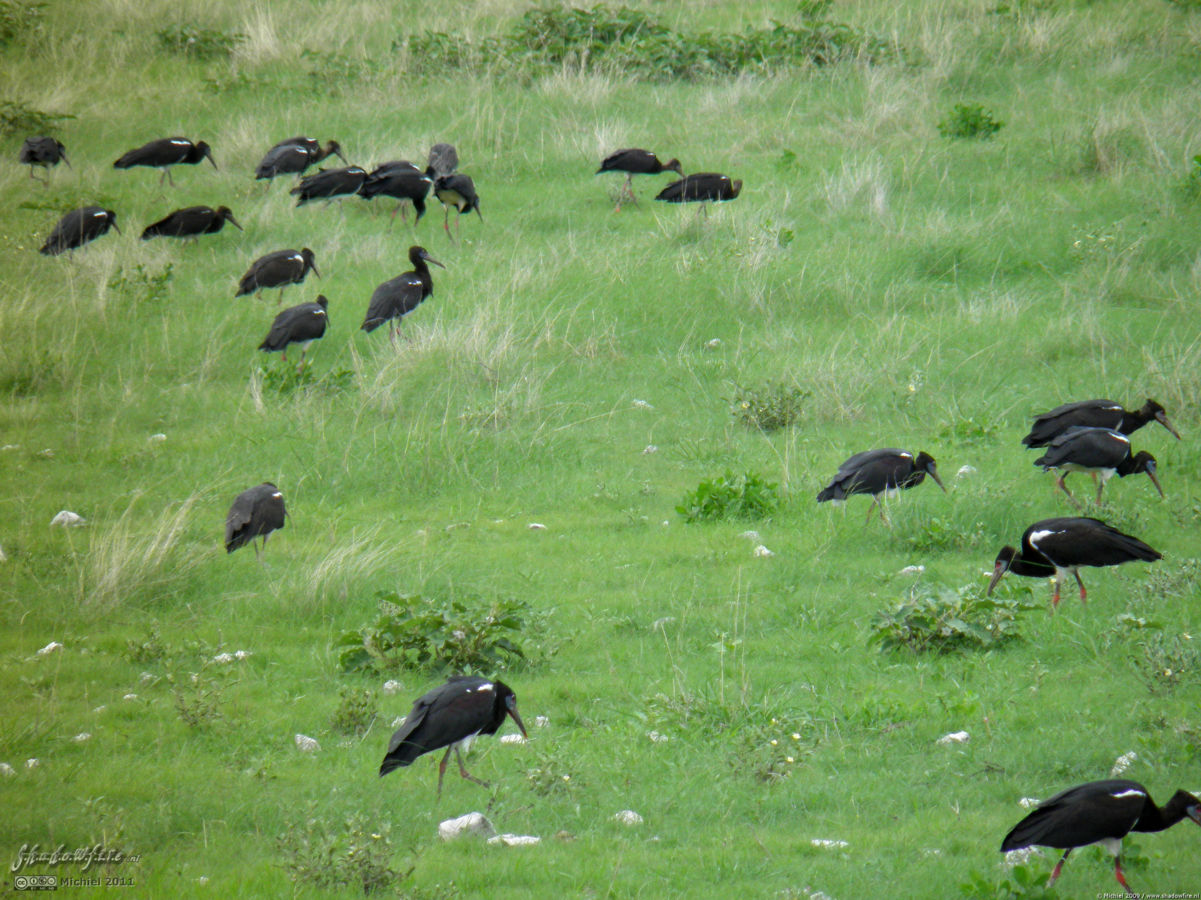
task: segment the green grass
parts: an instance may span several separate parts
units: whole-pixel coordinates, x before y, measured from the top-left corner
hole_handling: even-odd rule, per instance
[[[363,891],[291,883],[287,835],[389,841],[402,892],[415,897],[961,896],[972,875],[1001,884],[1000,838],[1024,814],[1017,801],[1106,776],[1121,753],[1161,803],[1178,787],[1201,791],[1201,671],[1195,663],[1201,408],[1194,116],[1197,12],[1181,2],[942,2],[803,5],[903,48],[895,60],[650,82],[603,66],[412,73],[392,42],[423,29],[480,39],[512,28],[524,4],[211,4],[186,17],[171,3],[105,4],[5,4],[0,101],[63,140],[71,159],[43,188],[14,163],[23,131],[1,133],[0,299],[0,688],[3,692],[0,855],[26,844],[121,847],[141,859],[104,872],[138,881],[125,896],[350,897]],[[991,649],[920,655],[871,644],[873,620],[908,597],[915,563],[933,588],[980,587],[997,551],[1036,519],[1072,512],[1018,443],[1034,413],[1089,396],[1163,403],[1184,441],[1151,424],[1133,442],[1157,455],[1166,501],[1140,478],[1111,482],[1102,516],[1162,550],[1163,562],[1084,572],[1091,600],[1017,618],[1018,640]],[[338,666],[339,637],[377,622],[379,591],[435,598],[521,599],[542,623],[533,662],[503,672],[526,721],[549,717],[526,746],[480,741],[468,761],[490,791],[452,776],[435,803],[435,758],[377,779],[392,722],[442,674],[402,671],[400,692]],[[284,184],[254,184],[251,171],[270,143],[299,132],[339,140],[352,164],[422,158],[434,141],[451,140],[479,189],[483,216],[463,219],[461,244],[445,240],[436,203],[417,228],[388,227],[389,200],[294,207]],[[312,379],[293,387],[256,348],[277,309],[273,299],[232,298],[239,275],[262,252],[309,245],[324,276],[287,291],[288,304],[329,296],[331,331],[310,352]],[[889,505],[893,528],[863,522],[867,499],[833,510],[812,497],[849,454],[880,445],[930,451],[951,493],[925,484]],[[591,175],[606,152],[636,145],[745,180],[742,197],[703,216],[650,200],[666,179],[638,179],[639,205],[612,212],[619,179]],[[399,347],[356,330],[374,286],[404,270],[411,242],[439,258],[434,296],[405,321]],[[686,523],[675,509],[684,495],[729,470],[779,484],[780,505],[766,520]],[[1138,839],[1129,878],[1138,891],[1194,891],[1201,880],[1196,832],[1188,825]],[[635,5],[679,33],[739,32],[807,21],[795,3]],[[293,518],[263,553],[223,553],[222,518],[237,492],[267,479],[281,486]],[[211,142],[218,166],[179,167],[165,190],[154,171],[110,168],[124,150],[175,133]],[[62,211],[87,202],[115,209],[122,231],[59,259],[35,251]],[[243,225],[187,246],[136,235],[174,207],[228,204]],[[506,849],[437,841],[437,822],[478,808],[502,831],[542,835],[539,847]],[[730,409],[742,388],[796,387],[789,427],[750,429]],[[957,104],[979,104],[1005,125],[988,141],[948,141],[937,125]],[[1082,850],[1065,866],[1058,897],[1114,890],[1110,865]],[[361,738],[334,727],[347,696],[370,689],[381,715]],[[1049,587],[1008,576],[1001,596],[1047,603]],[[84,515],[86,528],[49,528],[61,508]],[[160,35],[199,34],[201,49],[178,49]],[[1030,864],[1040,884],[1054,863],[1051,854]],[[971,741],[947,747],[934,741],[962,728]],[[645,817],[637,828],[612,820],[624,808]],[[321,742],[316,754],[295,749],[298,732]]]

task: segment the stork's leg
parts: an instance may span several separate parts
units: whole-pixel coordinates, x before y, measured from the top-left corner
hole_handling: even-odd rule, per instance
[[[490,787],[489,783],[473,776],[466,771],[457,743],[454,747],[456,758],[460,769],[460,773],[462,777],[486,788]]]
[[[1097,479],[1096,484],[1097,488],[1096,499],[1097,506],[1101,504],[1101,500],[1103,489],[1105,485],[1105,479]]]
[[[1057,487],[1062,490],[1072,503],[1078,510],[1083,508],[1079,502],[1078,502],[1066,487],[1065,481],[1066,477],[1069,473],[1065,471],[1060,474],[1056,481]]]
[[[1078,582],[1080,594],[1080,600],[1083,606],[1086,601],[1086,590],[1077,570],[1073,570],[1073,574]]]
[[[1063,578],[1062,574],[1057,568],[1056,572],[1053,591],[1052,604],[1052,612],[1054,612],[1060,601],[1060,595],[1061,585]]]
[[[865,520],[865,524],[871,520],[872,514],[875,509],[879,504],[879,499],[878,495],[874,495],[872,504],[869,508],[867,512],[867,516]]]
[[[458,208],[456,218],[456,227],[455,232],[456,238],[460,238],[460,227],[461,217],[462,211]]]
[[[438,797],[440,797],[442,790],[444,776],[452,746],[448,746],[446,752],[443,756],[439,765],[439,774],[437,792]]]
[[[1063,866],[1071,851],[1070,847],[1063,855],[1057,863],[1045,887],[1050,888],[1059,876]]]
[[[1119,883],[1123,886],[1129,896],[1137,898],[1138,895],[1130,888],[1126,880],[1120,864],[1120,855],[1115,856],[1115,877]]]
[[[444,208],[444,230],[449,238],[453,243],[453,238],[450,232],[448,220],[449,214],[449,205]]]

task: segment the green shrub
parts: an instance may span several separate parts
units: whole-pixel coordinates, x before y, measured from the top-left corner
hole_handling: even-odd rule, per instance
[[[75,118],[73,115],[48,113],[35,109],[20,101],[0,99],[0,136],[15,135],[26,136],[51,132],[60,122]]]
[[[989,111],[979,104],[957,104],[946,118],[938,123],[939,132],[945,137],[954,138],[972,138],[989,139],[1005,124],[994,119]]]
[[[373,625],[345,633],[336,643],[341,667],[347,671],[366,670],[381,673],[409,670],[440,672],[462,672],[502,670],[527,662],[532,657],[550,652],[542,636],[545,632],[545,616],[531,612],[526,601],[508,598],[491,601],[472,596],[443,600],[426,599],[418,595],[402,595],[396,592],[378,592],[382,613]],[[526,630],[537,637],[526,639]]]
[[[17,40],[42,31],[42,20],[46,3],[24,3],[17,0],[0,0],[0,47],[5,47]]]
[[[301,825],[276,839],[282,863],[295,885],[330,890],[353,888],[361,890],[365,896],[381,890],[396,896],[396,885],[411,874],[413,867],[404,873],[392,868],[391,861],[395,851],[392,845],[389,825],[371,821],[363,814],[353,814],[345,821],[341,829],[329,825],[323,820],[311,816]]]
[[[1023,613],[1042,606],[1034,602],[991,598],[984,595],[980,587],[973,585],[957,589],[920,583],[910,587],[904,600],[893,608],[879,612],[872,622],[869,643],[875,643],[886,649],[907,648],[916,652],[935,652],[944,653],[968,649],[984,649],[999,646],[1020,637],[1017,619]]]
[[[749,428],[765,431],[774,431],[794,425],[800,418],[804,402],[811,396],[810,392],[793,385],[778,383],[769,383],[758,387],[736,386],[731,403],[731,412],[738,421]]]
[[[377,714],[377,706],[371,690],[344,686],[340,688],[340,702],[331,717],[330,726],[332,730],[357,737],[362,737],[370,727]]]
[[[268,368],[259,367],[255,374],[260,379],[263,390],[283,394],[298,392],[311,393],[320,392],[334,394],[351,389],[355,380],[355,374],[352,370],[341,368],[320,374],[316,373],[311,365],[307,364],[301,369],[294,366],[291,362],[285,363]]]
[[[205,28],[193,25],[184,25],[160,30],[157,34],[160,44],[168,51],[201,59],[211,59],[231,56],[239,44],[247,40],[247,35],[235,32],[227,32],[217,29]]]
[[[675,507],[688,523],[734,518],[759,519],[767,516],[776,510],[780,501],[776,484],[767,481],[752,471],[738,476],[728,469],[724,474],[714,479],[701,482],[695,490],[686,494],[681,505]]]

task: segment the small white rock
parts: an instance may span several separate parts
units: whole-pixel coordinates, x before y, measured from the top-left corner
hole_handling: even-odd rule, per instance
[[[0,776],[5,777],[14,777],[16,773],[14,768],[10,764],[6,763],[0,763]]]
[[[43,657],[48,655],[63,648],[63,644],[56,641],[51,641],[51,642],[36,652],[36,656]]]
[[[762,544],[758,544],[752,551],[754,558],[769,558],[774,556],[775,554]]]
[[[297,748],[303,752],[314,752],[320,750],[320,746],[318,741],[310,737],[297,733],[294,737],[294,741]]]
[[[1032,857],[1039,857],[1043,855],[1041,849],[1034,846],[1006,852],[1003,858],[1003,865],[1010,868],[1020,865],[1025,865]]]
[[[138,695],[135,693],[127,693],[121,698],[125,701],[135,701],[138,699]]]
[[[107,709],[107,705],[101,705],[93,709],[93,714],[98,714],[103,712]]]
[[[738,535],[739,538],[758,543],[761,538],[760,534],[755,530],[746,530]]]
[[[65,527],[79,527],[86,524],[84,519],[79,515],[73,512],[66,510],[62,510],[53,517],[50,523],[52,527],[58,526]]]
[[[540,728],[546,727],[551,723],[548,717],[544,715],[539,715],[535,717],[534,722],[535,726]]]
[[[522,835],[504,833],[488,838],[487,843],[491,845],[501,845],[510,847],[534,845],[539,844],[541,840],[540,836]]]
[[[46,448],[40,451],[36,454],[40,457],[49,459],[54,458],[55,454],[54,450],[51,448]]]
[[[517,744],[523,744],[527,742],[525,737],[518,733],[517,733],[503,735],[499,740],[499,742],[506,745]]]
[[[199,876],[197,879],[197,883],[202,886],[208,884],[210,880],[208,876]]]
[[[40,764],[40,760],[36,758],[28,758],[25,763],[25,767],[28,769],[32,769],[37,768]]]
[[[394,730],[399,728],[403,725],[407,718],[407,716],[399,716],[393,720],[390,727]]]
[[[647,733],[647,736],[652,743],[663,743],[668,741],[669,737],[657,731],[653,730]]]
[[[848,841],[834,839],[812,839],[810,842],[812,846],[825,849],[841,849],[849,847]]]
[[[74,736],[72,740],[77,743],[82,743],[90,740],[92,736],[91,733],[86,732],[82,732]]]
[[[0,563],[7,562],[8,558],[3,549],[0,545]]]
[[[156,433],[151,435],[147,440],[151,443],[161,443],[167,441],[167,436],[163,433]]]
[[[721,346],[723,342],[722,342],[720,338],[712,338],[706,342],[705,346],[709,349],[716,349]]]
[[[155,681],[155,677],[152,673],[146,672],[142,672],[139,677],[139,683],[143,684],[147,684]]]
[[[12,444],[6,444],[0,447],[0,451],[14,451],[20,449],[20,445]]]
[[[621,824],[628,826],[637,826],[643,824],[643,817],[633,810],[626,809],[620,811],[613,816],[614,820]]]
[[[925,566],[919,564],[917,565],[909,565],[900,570],[900,575],[913,575],[925,573]]]
[[[399,681],[390,679],[384,683],[381,690],[386,695],[393,695],[397,693],[403,688]]]
[[[663,520],[661,524],[664,527],[668,527],[670,524],[670,520]]]
[[[642,453],[645,455],[655,454],[658,450],[658,447],[653,444],[649,444],[643,449]]]
[[[530,530],[540,531],[543,530],[547,530],[547,526],[541,523],[533,522],[535,523],[529,523],[527,527]]]
[[[940,745],[949,745],[953,743],[963,743],[969,741],[969,733],[965,731],[961,731],[946,734],[935,742]]]
[[[970,465],[963,465],[956,471],[956,479],[961,479],[973,475],[977,473],[977,469]]]
[[[1018,802],[1019,806],[1024,809],[1030,809],[1038,806],[1040,801],[1038,799],[1030,797],[1023,797]]]
[[[655,409],[652,405],[646,401],[639,399],[632,400],[632,405],[634,408],[650,410]]]
[[[447,841],[468,835],[479,835],[490,838],[496,834],[494,827],[484,814],[479,812],[471,812],[458,817],[441,822],[438,827],[438,834],[443,841]]]

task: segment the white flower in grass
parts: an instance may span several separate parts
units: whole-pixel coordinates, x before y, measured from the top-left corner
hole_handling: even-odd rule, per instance
[[[251,651],[239,650],[234,653],[235,659],[240,660],[245,660],[251,655]]]
[[[643,449],[642,453],[645,455],[650,455],[658,452],[658,448],[655,444],[649,444]]]
[[[633,408],[651,410],[655,408],[652,405],[646,401],[639,399],[633,399],[632,404]]]
[[[107,705],[101,705],[93,709],[93,714],[98,714],[103,712],[107,709]]]
[[[1020,865],[1024,865],[1033,858],[1043,856],[1042,850],[1034,846],[1006,852],[1003,858],[1003,864],[1006,868],[1010,868]]]
[[[403,725],[407,718],[407,716],[400,716],[393,720],[390,727],[394,730],[399,728]]]
[[[197,883],[202,886],[208,884],[210,880],[208,876],[199,876],[197,879]]]
[[[956,479],[961,479],[973,475],[977,473],[977,469],[970,465],[963,465],[956,471]]]
[[[138,699],[138,695],[135,693],[127,693],[121,698],[125,701],[135,701]]]
[[[294,737],[294,741],[297,748],[303,752],[314,752],[320,750],[320,746],[318,741],[310,737],[297,733]]]
[[[763,544],[759,544],[752,550],[753,557],[758,558],[769,558],[774,556],[775,554]]]
[[[214,656],[212,660],[214,663],[225,664],[233,662],[234,658],[233,654],[227,652],[223,652]]]
[[[940,738],[935,743],[946,746],[955,743],[966,743],[969,739],[969,733],[964,731],[955,732],[949,733]]]
[[[91,733],[85,732],[81,732],[73,737],[72,740],[77,743],[82,743],[90,740],[92,736]]]
[[[633,810],[626,809],[618,812],[613,816],[614,820],[621,824],[628,826],[637,826],[643,824],[643,817]]]
[[[383,684],[382,691],[385,695],[393,695],[397,693],[403,688],[399,681],[390,679]]]
[[[1111,776],[1114,777],[1121,775],[1128,770],[1133,762],[1137,760],[1137,755],[1133,750],[1118,757],[1111,771]]]
[[[54,652],[62,649],[64,645],[56,641],[51,641],[50,643],[37,651],[36,655],[40,657],[46,656]]]
[[[647,736],[652,743],[663,743],[668,741],[669,737],[657,731],[653,730],[648,732]]]

